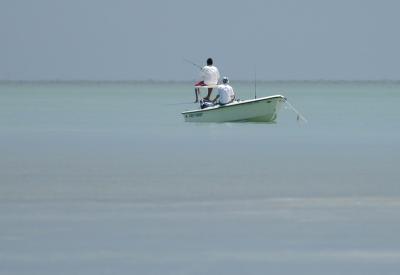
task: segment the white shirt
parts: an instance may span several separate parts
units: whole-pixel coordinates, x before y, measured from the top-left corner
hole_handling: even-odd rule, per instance
[[[220,77],[220,74],[217,68],[218,67],[212,66],[214,65],[208,66],[204,66],[201,71],[201,80],[207,85],[215,85],[217,84]]]
[[[234,94],[233,88],[230,85],[226,84],[220,84],[222,85],[218,85],[218,89],[219,101],[221,104],[225,104],[229,103],[234,100],[235,95]]]

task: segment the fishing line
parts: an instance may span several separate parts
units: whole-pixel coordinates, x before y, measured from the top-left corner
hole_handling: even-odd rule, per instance
[[[293,105],[288,102],[287,98],[285,98],[285,102],[288,107],[297,115],[297,121],[301,120],[305,122],[306,123],[308,122],[306,118],[298,111],[295,109]]]

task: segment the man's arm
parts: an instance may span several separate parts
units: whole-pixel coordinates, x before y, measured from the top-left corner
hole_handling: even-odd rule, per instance
[[[215,104],[219,97],[220,97],[219,93],[214,99],[214,100],[211,101]]]
[[[200,80],[203,81],[205,80],[205,70],[204,72],[205,67],[203,67],[200,71]]]
[[[231,101],[232,103],[236,98],[236,94],[232,87],[231,86],[231,90],[233,94],[233,97]]]

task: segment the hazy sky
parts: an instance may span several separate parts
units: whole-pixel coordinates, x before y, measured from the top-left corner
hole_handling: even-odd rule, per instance
[[[256,66],[258,78],[267,80],[284,79],[400,79],[400,15],[400,1],[379,0],[264,0],[228,1],[206,0],[198,1],[180,0],[150,1],[54,0],[0,0],[0,79],[22,79],[31,80],[42,79],[145,80],[149,79],[166,80],[190,80],[196,78],[198,73],[195,68],[184,62],[185,57],[203,65],[207,57],[213,57],[222,74],[235,79],[252,79]]]

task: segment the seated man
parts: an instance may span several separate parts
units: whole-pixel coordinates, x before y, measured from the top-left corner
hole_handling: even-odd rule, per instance
[[[212,58],[208,58],[207,61],[207,65],[202,68],[201,71],[201,81],[197,82],[194,86],[202,86],[217,85],[220,75],[218,70],[217,67],[213,66],[213,62]],[[195,96],[196,98],[195,103],[198,102],[198,96],[200,93],[200,89],[196,87],[195,90]],[[212,91],[212,88],[208,88],[208,93],[206,97],[203,99],[207,100],[210,100],[210,96]]]
[[[230,82],[229,81],[228,77],[223,77],[223,84],[219,85],[218,88],[218,93],[214,100],[212,101],[215,105],[218,99],[218,103],[221,105],[224,105],[233,102],[235,98],[235,94],[232,87],[228,84]]]

